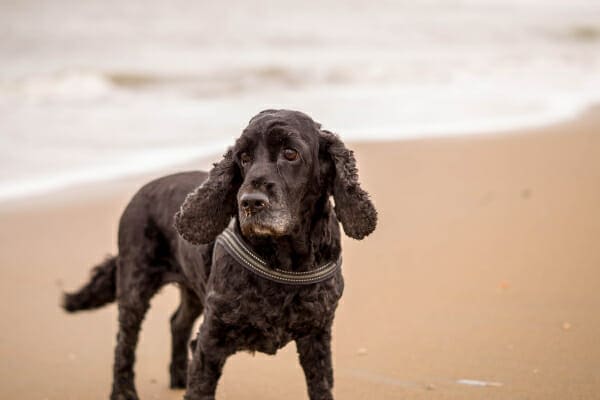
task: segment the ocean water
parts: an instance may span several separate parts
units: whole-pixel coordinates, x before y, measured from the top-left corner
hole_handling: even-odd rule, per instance
[[[76,184],[143,172],[223,152],[256,112],[266,108],[290,108],[303,110],[347,140],[379,140],[500,131],[518,127],[546,124],[567,118],[600,99],[600,2],[596,0],[545,1],[541,0],[323,1],[232,1],[228,2],[180,1],[23,1],[0,1],[0,199],[39,195]]]

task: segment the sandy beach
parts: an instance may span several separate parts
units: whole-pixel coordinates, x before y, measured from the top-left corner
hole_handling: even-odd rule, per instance
[[[591,399],[599,397],[600,383],[600,165],[600,109],[595,108],[574,120],[548,127],[493,135],[354,144],[364,188],[371,193],[381,217],[377,231],[363,242],[344,239],[344,272],[347,286],[334,325],[335,394],[337,399]],[[113,350],[117,326],[115,306],[71,316],[59,309],[61,291],[78,287],[87,278],[91,267],[107,254],[116,252],[117,219],[130,197],[149,176],[98,184],[3,205],[0,209],[0,281],[2,326],[0,337],[0,399],[104,399],[110,391]],[[274,357],[241,353],[229,359],[218,389],[219,399],[306,399],[304,379],[292,343]],[[177,289],[168,287],[155,297],[143,327],[136,368],[137,389],[142,399],[179,399],[184,392],[168,390],[169,319],[178,301]],[[489,386],[476,386],[471,380],[489,382]]]

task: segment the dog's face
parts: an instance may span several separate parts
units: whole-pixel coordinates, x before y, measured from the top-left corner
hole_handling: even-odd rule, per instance
[[[212,169],[207,180],[187,197],[176,217],[175,224],[180,234],[187,240],[196,244],[210,243],[222,232],[233,216],[237,216],[243,236],[275,237],[289,235],[309,220],[316,218],[314,207],[317,200],[333,195],[336,204],[335,212],[347,235],[360,240],[373,231],[376,225],[377,213],[367,194],[360,186],[353,155],[335,134],[320,129],[320,125],[301,112],[285,110],[266,110],[254,117],[235,144]]]
[[[236,196],[239,224],[244,236],[282,236],[290,233],[301,220],[306,207],[312,205],[307,196],[314,198],[313,193],[316,188],[322,191],[318,172],[319,164],[319,132],[314,122],[303,114],[295,112],[264,112],[253,118],[233,148],[233,156],[241,177],[241,184]]]

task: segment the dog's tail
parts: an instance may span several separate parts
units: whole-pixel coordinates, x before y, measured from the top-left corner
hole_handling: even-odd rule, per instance
[[[116,295],[116,281],[117,259],[115,255],[107,258],[93,269],[90,281],[79,290],[75,292],[64,294],[62,306],[68,312],[74,312],[82,310],[94,309],[115,301]]]

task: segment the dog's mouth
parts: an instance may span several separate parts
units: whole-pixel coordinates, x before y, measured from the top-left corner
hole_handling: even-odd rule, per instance
[[[255,236],[264,237],[268,236],[275,237],[286,235],[289,229],[291,219],[288,213],[282,210],[275,210],[271,209],[262,211],[258,213],[250,213],[241,209],[238,217],[241,231],[244,236]]]

